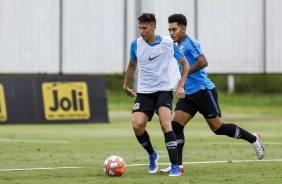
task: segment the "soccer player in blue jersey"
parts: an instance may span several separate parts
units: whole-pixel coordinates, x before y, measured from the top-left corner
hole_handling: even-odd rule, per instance
[[[154,174],[157,172],[159,155],[154,149],[150,140],[150,137],[146,129],[147,122],[151,120],[155,112],[158,114],[161,127],[164,134],[164,138],[171,164],[171,171],[169,176],[180,176],[181,174],[177,160],[178,153],[176,137],[172,129],[171,122],[173,91],[176,91],[176,96],[179,98],[184,98],[184,84],[188,74],[189,69],[189,65],[185,57],[178,49],[171,38],[166,36],[162,37],[155,34],[156,24],[156,19],[154,14],[148,13],[144,13],[138,18],[139,22],[139,30],[141,37],[133,41],[131,45],[130,58],[125,77],[123,88],[127,95],[131,97],[136,97],[132,113],[132,124],[134,132],[138,141],[149,154],[149,173]],[[137,67],[138,71],[137,93],[128,87]],[[180,75],[178,64],[179,62],[183,69],[181,75]]]
[[[194,38],[186,33],[187,20],[183,14],[174,14],[168,17],[169,28],[168,29],[171,37],[178,46],[179,50],[184,54],[190,65],[189,75],[185,83],[185,98],[178,100],[174,113],[172,124],[173,131],[174,131],[177,138],[178,154],[178,163],[180,166],[181,172],[184,172],[184,168],[182,164],[182,158],[183,148],[185,141],[183,130],[185,126],[194,116],[198,111],[202,114],[212,131],[217,135],[224,135],[238,139],[243,139],[248,142],[251,143],[257,155],[258,159],[262,159],[264,155],[264,149],[260,139],[260,135],[257,133],[252,134],[234,124],[228,124],[223,122],[221,118],[221,112],[218,104],[217,93],[214,83],[209,78],[204,68],[208,66],[208,63],[198,41]],[[170,171],[170,167],[161,170],[161,172],[166,172]]]

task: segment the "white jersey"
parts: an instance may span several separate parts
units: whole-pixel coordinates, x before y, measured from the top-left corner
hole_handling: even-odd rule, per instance
[[[176,60],[174,57],[174,51],[173,42],[170,37],[164,36],[163,39],[159,45],[153,47],[149,45],[144,41],[142,37],[137,39],[137,53],[136,53],[138,65],[138,72],[137,93],[151,93],[159,91],[175,91],[178,85],[180,78],[181,78],[179,68]]]

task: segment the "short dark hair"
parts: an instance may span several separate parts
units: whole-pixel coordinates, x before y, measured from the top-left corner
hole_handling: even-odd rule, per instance
[[[156,25],[156,19],[154,14],[150,13],[144,13],[137,18],[139,21],[139,23],[152,23]]]
[[[186,17],[182,14],[174,14],[168,17],[168,23],[171,23],[176,22],[180,25],[188,26],[187,25],[187,21]]]

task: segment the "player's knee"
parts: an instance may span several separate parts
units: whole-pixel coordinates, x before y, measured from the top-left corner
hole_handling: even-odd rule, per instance
[[[172,131],[172,126],[170,121],[168,120],[164,121],[160,121],[161,128],[164,134],[165,133]]]
[[[132,122],[132,127],[136,135],[140,135],[145,131],[145,127],[142,123]]]
[[[216,135],[226,135],[227,127],[226,128],[225,124],[221,124],[221,126],[214,129],[214,131],[211,127],[211,129]]]
[[[175,133],[178,133],[183,131],[184,127],[184,126],[179,123],[175,121],[171,121],[173,122],[170,124],[172,124],[172,128]]]

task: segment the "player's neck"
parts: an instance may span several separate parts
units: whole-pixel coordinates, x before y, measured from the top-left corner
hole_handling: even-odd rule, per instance
[[[181,44],[184,40],[186,35],[183,36],[179,39],[178,44]]]
[[[157,38],[157,34],[156,36],[155,34],[146,40],[144,41],[148,44],[150,44],[156,42]]]

